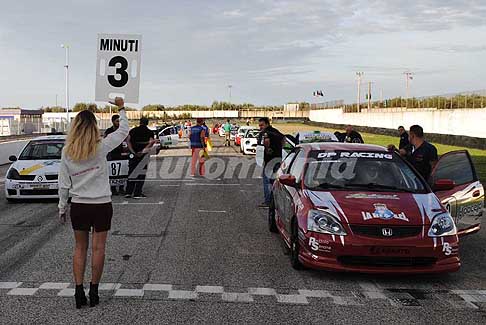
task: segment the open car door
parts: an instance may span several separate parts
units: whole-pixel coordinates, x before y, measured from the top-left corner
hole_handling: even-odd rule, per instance
[[[481,220],[484,212],[484,189],[477,176],[475,169],[468,151],[463,150],[448,153],[441,156],[432,173],[432,182],[434,191],[454,219],[460,236],[476,232],[480,229]],[[440,186],[441,183],[449,183],[449,189]]]

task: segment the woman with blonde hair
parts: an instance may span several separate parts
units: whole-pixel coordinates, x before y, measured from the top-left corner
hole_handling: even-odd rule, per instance
[[[107,154],[122,143],[129,133],[129,126],[122,98],[116,98],[114,104],[119,107],[120,125],[116,131],[102,139],[95,116],[91,111],[85,110],[78,113],[71,125],[62,154],[59,176],[59,209],[60,221],[65,223],[68,199],[71,195],[71,205],[70,212],[72,227],[74,231],[75,245],[73,260],[73,273],[76,286],[75,293],[76,309],[88,304],[83,285],[85,268],[89,243],[89,233],[93,227],[92,242],[92,278],[89,292],[90,306],[94,308],[99,302],[98,287],[103,271],[105,255],[105,245],[108,231],[111,227],[111,220],[113,212],[111,200],[111,194],[107,164]]]

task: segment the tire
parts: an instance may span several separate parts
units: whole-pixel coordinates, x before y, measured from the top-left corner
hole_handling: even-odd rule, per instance
[[[276,224],[275,215],[275,204],[273,200],[272,200],[269,208],[268,217],[268,223],[269,231],[273,233],[278,233],[278,229]]]
[[[304,268],[298,257],[298,256],[300,252],[300,244],[298,238],[298,228],[297,221],[294,219],[292,222],[292,231],[290,241],[290,260],[292,267],[296,270],[303,270]]]

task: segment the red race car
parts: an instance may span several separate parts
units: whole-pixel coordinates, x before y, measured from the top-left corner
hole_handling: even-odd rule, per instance
[[[467,151],[452,152],[441,157],[433,172],[434,192],[413,167],[396,153],[388,151],[382,147],[371,145],[336,143],[299,144],[284,158],[273,186],[273,198],[268,217],[270,231],[279,233],[290,250],[291,265],[297,269],[304,267],[340,271],[353,271],[369,273],[432,273],[457,271],[461,264],[458,250],[459,236],[479,230],[484,204],[484,188],[478,180]]]

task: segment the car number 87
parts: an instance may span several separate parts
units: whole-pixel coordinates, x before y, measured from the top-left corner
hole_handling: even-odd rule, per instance
[[[118,176],[120,175],[121,167],[121,163],[119,162],[114,162],[110,164],[110,176]]]

